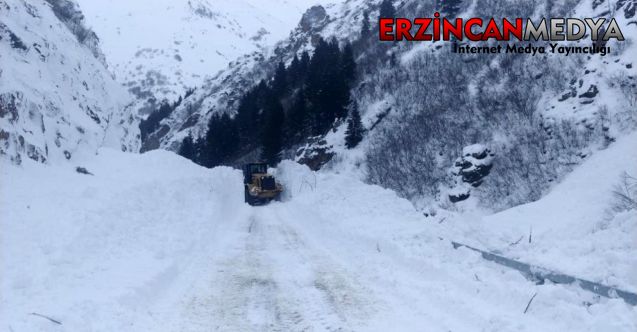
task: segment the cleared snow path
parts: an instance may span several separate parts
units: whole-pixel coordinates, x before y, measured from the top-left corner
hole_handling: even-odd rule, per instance
[[[8,166],[2,168],[0,239],[0,331],[483,331],[635,331],[637,310],[618,299],[601,298],[573,286],[529,283],[522,274],[482,260],[480,255],[464,247],[454,251],[452,244],[439,238],[410,203],[397,197],[394,193],[339,174],[316,174],[292,162],[283,162],[276,173],[287,187],[285,202],[254,208],[243,204],[240,172],[226,168],[203,169],[167,152],[156,151],[142,155],[129,155],[103,150],[98,157],[82,164],[96,176],[80,175],[68,167],[25,166],[26,170]],[[32,314],[33,312],[56,319],[61,325]],[[525,314],[525,308],[534,295],[534,300]]]
[[[193,305],[186,308],[185,315],[191,315],[200,327],[212,324],[215,330],[244,331],[280,330],[285,331],[318,328],[322,330],[347,330],[369,316],[373,300],[366,298],[369,291],[357,282],[357,277],[345,267],[332,260],[318,248],[312,246],[278,215],[279,207],[254,208],[252,215],[240,224],[245,232],[239,241],[231,244],[226,255],[213,262],[217,268],[209,280],[210,292],[202,296],[198,293],[192,300]]]

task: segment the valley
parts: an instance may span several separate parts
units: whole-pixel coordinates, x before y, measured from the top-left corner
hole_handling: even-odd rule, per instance
[[[637,331],[637,120],[637,0],[448,0],[137,0],[0,0],[0,331],[557,331]],[[483,20],[525,18],[533,22],[565,17],[611,22],[622,31],[610,27],[604,34],[618,37],[590,45],[590,35],[578,40],[513,44],[497,40],[380,41],[380,18],[414,20],[436,13],[442,18]],[[255,162],[259,168],[245,177],[240,168]]]

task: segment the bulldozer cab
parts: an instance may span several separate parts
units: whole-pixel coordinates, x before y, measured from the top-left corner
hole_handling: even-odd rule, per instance
[[[244,182],[245,184],[252,183],[253,179],[253,175],[258,174],[263,174],[263,175],[267,174],[267,171],[268,165],[264,163],[249,163],[251,164],[247,164],[244,168]]]

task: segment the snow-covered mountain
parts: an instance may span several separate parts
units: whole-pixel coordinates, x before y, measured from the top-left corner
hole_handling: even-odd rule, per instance
[[[185,137],[189,134],[199,138],[205,134],[208,121],[214,114],[225,112],[233,113],[238,105],[239,98],[252,86],[272,73],[279,60],[290,61],[295,52],[302,50],[311,50],[313,38],[324,33],[327,37],[332,35],[327,27],[337,24],[347,24],[346,20],[360,15],[367,6],[364,2],[359,3],[350,0],[342,4],[323,6],[318,5],[309,8],[302,16],[294,29],[287,38],[279,42],[275,46],[245,54],[230,62],[226,68],[220,71],[215,75],[206,79],[203,85],[197,87],[193,95],[189,97],[161,122],[159,128],[142,143],[142,150],[150,150],[160,148],[176,151]],[[373,6],[373,1],[367,5]]]
[[[187,89],[201,86],[205,78],[223,69],[239,56],[261,50],[286,37],[298,21],[305,9],[316,3],[325,3],[329,0],[177,0],[128,1],[124,0],[106,1],[78,0],[90,26],[102,40],[104,53],[108,62],[118,81],[126,86],[140,101],[141,112],[145,113],[157,107],[155,103],[164,100],[174,101],[185,93]]]
[[[138,151],[139,130],[135,119],[126,108],[133,97],[115,81],[107,69],[96,35],[83,25],[82,14],[74,3],[66,0],[54,1],[35,0],[31,1],[13,0],[1,0],[0,8],[0,154],[19,164],[26,157],[42,162],[71,159],[81,154],[92,154],[101,146],[108,146],[127,151]]]
[[[245,88],[256,85],[260,79],[271,80],[277,63],[282,60],[289,64],[293,56],[303,50],[312,50],[319,36],[353,42],[357,58],[359,77],[352,94],[359,106],[368,134],[360,148],[349,152],[344,146],[345,123],[340,122],[311,148],[295,151],[284,151],[284,156],[302,159],[306,153],[320,158],[337,156],[329,167],[359,165],[368,180],[395,190],[428,206],[433,201],[456,208],[470,208],[477,203],[492,209],[501,209],[540,198],[551,185],[596,151],[603,148],[635,128],[635,91],[637,72],[634,62],[637,52],[633,37],[636,33],[634,1],[582,1],[558,3],[547,1],[531,6],[524,0],[511,1],[500,7],[489,1],[460,1],[459,14],[465,17],[615,17],[628,41],[622,42],[610,41],[611,53],[606,56],[578,54],[567,56],[548,52],[542,55],[472,55],[450,54],[451,43],[379,43],[375,34],[360,41],[361,22],[364,12],[368,12],[372,23],[378,15],[378,1],[349,0],[337,6],[312,8],[288,38],[269,51],[247,55],[231,63],[228,68],[209,80],[164,119],[143,143],[144,149],[163,148],[176,151],[186,135],[202,138],[212,115],[221,112],[235,113]],[[407,1],[396,2],[398,16],[426,17],[438,9],[435,1]],[[570,46],[587,46],[591,40],[582,40]],[[481,165],[483,156],[490,155],[488,164]],[[489,181],[481,181],[489,173]]]

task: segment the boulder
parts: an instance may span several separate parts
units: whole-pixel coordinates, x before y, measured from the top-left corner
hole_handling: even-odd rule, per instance
[[[481,144],[474,144],[463,149],[462,157],[457,159],[454,164],[453,174],[460,177],[464,183],[467,183],[474,187],[478,187],[489,173],[492,168],[494,155],[487,147]]]
[[[599,91],[596,85],[590,85],[590,86],[587,91],[579,96],[579,98],[592,98],[596,97],[599,92]]]

